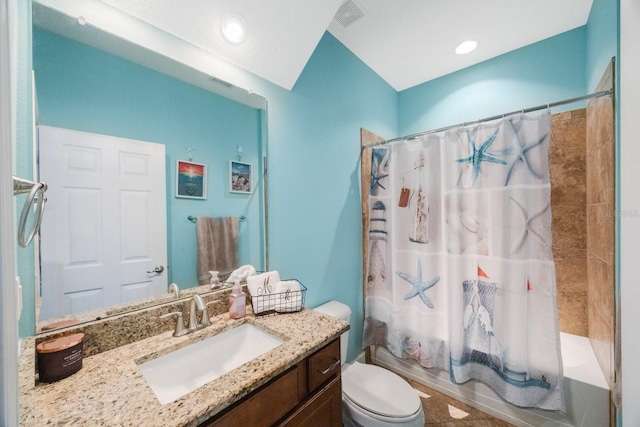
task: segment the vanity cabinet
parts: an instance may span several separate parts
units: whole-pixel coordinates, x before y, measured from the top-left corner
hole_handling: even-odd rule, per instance
[[[317,393],[311,397],[308,401],[283,421],[276,425],[284,427],[342,426],[342,393],[340,376],[338,376]]]
[[[224,411],[201,424],[200,427],[222,427],[251,426],[259,427],[280,426],[294,427],[309,426],[338,427],[342,426],[342,400],[340,370],[340,340],[336,339],[276,377]]]

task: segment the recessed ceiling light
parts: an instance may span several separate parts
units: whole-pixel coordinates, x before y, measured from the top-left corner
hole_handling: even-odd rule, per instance
[[[239,43],[243,41],[245,37],[245,27],[244,20],[237,16],[232,16],[222,21],[222,32],[224,36],[229,42],[234,43]]]
[[[461,55],[467,54],[473,51],[477,46],[477,42],[475,41],[465,41],[458,45],[455,50],[455,53]]]

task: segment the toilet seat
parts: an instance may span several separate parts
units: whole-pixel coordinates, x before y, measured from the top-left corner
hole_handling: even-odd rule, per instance
[[[422,408],[420,398],[412,387],[398,375],[381,367],[355,362],[343,371],[342,376],[343,396],[352,403],[370,415],[383,421],[400,421],[404,419],[411,418],[422,412]]]
[[[369,411],[359,406],[343,394],[343,423],[345,427],[389,427],[393,426],[412,427],[424,427],[425,423],[425,417],[422,407],[414,414],[407,417],[386,417]]]

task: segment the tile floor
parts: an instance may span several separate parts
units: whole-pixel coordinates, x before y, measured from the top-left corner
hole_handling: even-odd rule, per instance
[[[418,392],[421,398],[422,404],[425,409],[425,427],[429,426],[450,427],[516,427],[509,423],[503,421],[427,387],[412,380],[405,378]]]

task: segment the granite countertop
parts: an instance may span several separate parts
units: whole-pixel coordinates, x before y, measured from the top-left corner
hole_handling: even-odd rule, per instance
[[[30,418],[35,426],[195,426],[238,400],[336,338],[350,327],[346,322],[306,309],[297,313],[255,316],[247,306],[248,315],[243,319],[233,320],[225,313],[212,317],[212,325],[182,337],[173,337],[170,331],[85,358],[81,370],[68,378],[49,384],[36,382],[33,392],[33,414],[20,414]],[[138,369],[136,362],[141,363],[246,322],[254,324],[278,336],[285,341],[282,345],[168,404],[161,405]]]

